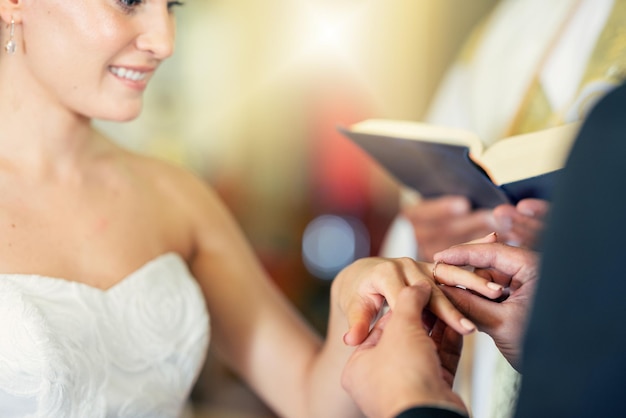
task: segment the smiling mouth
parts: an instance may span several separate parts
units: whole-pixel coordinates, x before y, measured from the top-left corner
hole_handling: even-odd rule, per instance
[[[147,77],[148,73],[144,72],[137,71],[122,67],[117,67],[111,66],[109,68],[111,73],[120,78],[132,81],[142,81]]]

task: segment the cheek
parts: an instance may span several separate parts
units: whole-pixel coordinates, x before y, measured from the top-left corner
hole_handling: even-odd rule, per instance
[[[29,44],[30,49],[40,48],[49,50],[60,56],[73,56],[77,59],[97,54],[113,54],[123,48],[130,38],[129,18],[122,12],[100,0],[87,0],[73,1],[61,0],[47,2],[30,8],[30,13],[25,17],[24,38]]]
[[[89,10],[84,13],[85,15],[75,21],[75,26],[84,44],[94,48],[98,48],[103,51],[116,52],[125,47],[132,37],[132,29],[129,24],[129,18],[121,12],[107,8],[100,7],[94,10]]]

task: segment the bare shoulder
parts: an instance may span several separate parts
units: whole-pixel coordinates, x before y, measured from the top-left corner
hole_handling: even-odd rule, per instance
[[[221,207],[221,201],[208,182],[200,177],[190,169],[158,158],[125,151],[124,156],[125,164],[140,181],[152,189],[164,200],[164,204],[172,204],[179,205],[190,211],[201,211],[207,214],[207,210],[216,205]]]
[[[203,254],[214,260],[217,255],[244,246],[242,231],[230,211],[208,181],[200,177],[188,168],[160,159],[121,149],[116,152],[121,165],[128,173],[128,178],[136,185],[132,187],[137,194],[146,196],[139,204],[148,206],[147,211],[157,210],[160,221],[160,227],[168,230],[174,235],[183,230],[186,244],[180,246],[188,249],[188,261],[192,263],[200,259],[196,256]],[[206,256],[200,258],[206,260]]]

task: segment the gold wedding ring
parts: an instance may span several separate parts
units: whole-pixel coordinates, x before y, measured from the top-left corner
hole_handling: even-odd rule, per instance
[[[439,282],[436,275],[436,271],[437,267],[441,262],[440,260],[434,262],[432,270],[432,277],[435,283],[439,283]]]

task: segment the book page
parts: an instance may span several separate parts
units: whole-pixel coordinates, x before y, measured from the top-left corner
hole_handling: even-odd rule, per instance
[[[477,160],[487,171],[494,182],[500,185],[536,176],[563,168],[574,140],[581,126],[581,122],[576,122],[527,134],[514,136],[497,142],[487,149]]]
[[[383,136],[387,136],[421,141],[466,146],[469,148],[472,155],[481,155],[483,151],[482,141],[473,132],[466,130],[411,121],[383,119],[370,119],[351,125],[350,130],[357,132]]]

